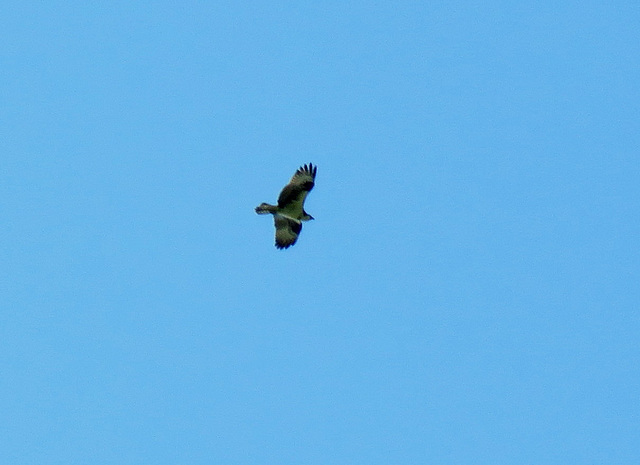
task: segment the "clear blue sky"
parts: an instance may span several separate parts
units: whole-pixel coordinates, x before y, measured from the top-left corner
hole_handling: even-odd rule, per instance
[[[0,319],[0,464],[492,464],[639,464],[640,456],[640,7],[633,1],[529,2],[498,1],[280,2],[201,1],[109,2],[5,1],[0,8]],[[317,219],[305,225],[298,244],[283,252],[274,248],[272,220],[252,211],[261,201],[273,202],[298,165],[317,163],[319,176],[305,208]]]

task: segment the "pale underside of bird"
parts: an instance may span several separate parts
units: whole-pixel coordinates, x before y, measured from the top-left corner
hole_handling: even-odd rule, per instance
[[[256,213],[261,214],[273,214],[276,229],[275,236],[275,246],[279,249],[285,249],[295,244],[302,228],[302,222],[315,219],[304,210],[304,203],[307,196],[314,186],[317,169],[317,167],[310,163],[299,168],[295,173],[288,184],[285,186],[279,195],[277,205],[271,205],[267,203],[263,203],[255,209]]]

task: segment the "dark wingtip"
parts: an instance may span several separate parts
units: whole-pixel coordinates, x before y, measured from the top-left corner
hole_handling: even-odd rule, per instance
[[[312,163],[308,163],[301,166],[297,169],[296,174],[307,174],[313,176],[314,178],[317,172],[317,166],[313,165]]]
[[[304,165],[298,170],[303,172],[312,176],[315,176],[317,171],[317,166],[313,165],[313,163],[309,163]]]

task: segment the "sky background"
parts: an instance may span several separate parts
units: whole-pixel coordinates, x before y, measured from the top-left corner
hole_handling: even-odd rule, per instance
[[[524,2],[502,1],[287,2],[281,1],[34,2],[5,0],[0,9],[0,462],[10,464],[640,464],[640,10],[637,1]],[[272,219],[254,214],[256,204],[273,201],[299,165],[310,162],[318,165],[317,183],[305,206],[316,220],[305,225],[296,246],[276,251]]]

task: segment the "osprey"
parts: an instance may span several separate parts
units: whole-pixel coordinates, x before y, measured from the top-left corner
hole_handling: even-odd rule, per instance
[[[290,180],[289,184],[284,187],[279,196],[277,206],[264,203],[255,208],[256,213],[261,214],[273,214],[276,229],[275,238],[275,244],[278,249],[285,249],[295,244],[302,227],[302,222],[315,219],[304,210],[304,202],[308,194],[314,186],[314,182],[317,170],[317,167],[310,163],[298,169]]]

